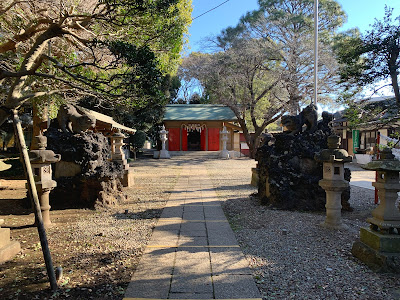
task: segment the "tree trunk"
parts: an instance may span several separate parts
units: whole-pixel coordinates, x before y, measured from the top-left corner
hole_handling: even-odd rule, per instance
[[[245,134],[245,136],[246,142],[249,147],[249,154],[250,158],[254,159],[257,148],[255,144],[255,142],[256,138],[249,133]]]
[[[400,93],[398,80],[397,75],[398,77],[398,70],[397,61],[400,54],[400,48],[397,46],[393,46],[388,62],[388,66],[391,79],[392,85],[396,99],[396,103],[400,108]]]
[[[252,150],[250,146],[249,145],[250,153],[250,158],[255,159],[257,151],[257,146],[256,148],[253,144],[252,146]]]
[[[392,85],[394,92],[396,100],[397,105],[400,107],[400,93],[398,81],[397,75],[398,77],[396,70],[393,70],[393,72],[391,67],[390,72],[390,73],[392,84]]]
[[[37,150],[38,148],[37,142],[35,138],[36,135],[37,137],[42,130],[41,125],[44,121],[48,121],[47,120],[43,120],[41,116],[43,116],[47,114],[47,107],[45,107],[45,111],[41,113],[40,113],[38,109],[38,106],[35,102],[32,106],[32,116],[33,126],[32,139],[31,150]]]

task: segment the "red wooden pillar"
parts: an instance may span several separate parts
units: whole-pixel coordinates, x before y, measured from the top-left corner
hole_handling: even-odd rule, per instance
[[[171,151],[180,151],[180,128],[169,128],[168,131],[168,150]]]
[[[187,136],[188,136],[187,129],[182,128],[181,131],[181,142],[182,142],[181,146],[182,146],[181,150],[184,151],[188,151],[188,147]]]
[[[219,151],[220,141],[220,129],[218,128],[209,128],[208,131],[208,150],[211,151]]]
[[[206,139],[207,129],[203,129],[201,130],[200,143],[200,147],[201,151],[207,151]]]

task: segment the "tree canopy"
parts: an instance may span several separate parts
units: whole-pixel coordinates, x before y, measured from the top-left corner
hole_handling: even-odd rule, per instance
[[[269,48],[273,46],[274,51],[279,54],[280,62],[280,75],[287,93],[288,109],[292,114],[298,112],[301,105],[310,104],[313,88],[313,56],[314,22],[313,7],[314,1],[310,0],[259,0],[260,9],[247,13],[236,27],[226,29],[219,38],[219,42],[229,46],[232,36],[250,36],[257,39],[271,40],[274,44],[267,44]],[[319,80],[318,101],[321,102],[328,98],[336,86],[337,76],[337,63],[332,51],[333,39],[339,28],[347,18],[339,3],[333,0],[319,0],[319,47],[318,74]]]
[[[263,41],[251,40],[238,40],[228,49],[212,54],[192,53],[183,63],[182,68],[185,69],[185,73],[199,80],[206,90],[210,102],[215,103],[221,103],[230,107],[235,114],[242,128],[249,145],[252,155],[255,151],[255,146],[261,133],[262,133],[266,126],[275,120],[277,115],[283,108],[283,104],[278,101],[280,92],[279,78],[274,78],[272,73],[275,69],[276,63],[273,58],[274,54],[260,50],[260,44]],[[255,130],[256,134],[250,135],[250,128]]]
[[[71,0],[62,0],[55,3],[51,0],[5,0],[0,5],[0,55],[2,62],[0,66],[1,99],[0,124],[9,116],[7,110],[18,108],[26,101],[45,96],[59,94],[66,100],[84,97],[95,97],[100,100],[132,107],[144,107],[152,97],[162,89],[165,75],[176,72],[180,59],[180,54],[185,44],[185,35],[191,20],[191,0],[134,0],[130,1],[98,0],[75,1]]]
[[[381,20],[376,19],[371,29],[365,35],[361,35],[357,30],[351,30],[339,36],[335,47],[338,59],[341,65],[340,69],[341,79],[348,87],[355,86],[363,87],[373,84],[378,84],[383,80],[389,80],[394,92],[397,101],[397,105],[400,105],[400,92],[398,79],[400,68],[400,16],[394,19],[392,18],[393,9],[385,6],[385,17]],[[386,86],[384,84],[375,90],[378,90]]]
[[[201,84],[205,94],[211,102],[225,104],[234,111],[243,130],[252,155],[254,155],[260,136],[268,124],[272,123],[283,113],[288,111],[294,114],[300,110],[300,106],[310,102],[313,88],[313,41],[314,35],[313,22],[313,0],[259,0],[259,9],[248,13],[242,17],[238,25],[224,30],[212,41],[214,48],[210,54],[194,53],[185,59],[179,72],[187,82],[192,82],[193,78],[197,79]],[[337,79],[337,65],[332,48],[334,36],[346,17],[339,4],[332,0],[321,0],[319,29],[321,37],[319,41],[320,46],[319,73],[319,101],[329,96],[334,89]]]

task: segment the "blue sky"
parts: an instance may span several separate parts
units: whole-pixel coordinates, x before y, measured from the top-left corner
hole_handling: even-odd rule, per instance
[[[257,0],[229,0],[229,1],[212,11],[194,20],[189,30],[190,35],[189,39],[191,51],[201,51],[203,38],[219,34],[222,30],[229,26],[235,26],[238,22],[241,16],[247,12],[258,8]],[[381,19],[384,15],[384,10],[385,4],[394,8],[394,16],[400,15],[400,0],[337,0],[341,4],[348,17],[348,22],[344,25],[343,30],[355,27],[358,27],[363,32],[369,28],[369,25],[373,23],[375,18]],[[193,0],[193,11],[192,16],[194,18],[226,1],[224,0]]]
[[[258,8],[257,0],[229,0],[229,1],[208,13],[194,20],[189,30],[190,35],[189,40],[189,49],[187,52],[204,50],[204,39],[207,37],[218,35],[221,31],[229,26],[235,26],[239,20],[246,12],[254,10]],[[337,0],[342,6],[348,17],[347,21],[342,28],[343,31],[351,28],[358,27],[362,33],[371,28],[369,25],[374,23],[374,18],[382,19],[384,15],[384,8],[386,4],[394,9],[394,16],[400,16],[400,0]],[[193,0],[193,8],[192,17],[195,18],[200,15],[217,6],[227,0]],[[382,95],[387,95],[392,94],[391,89],[382,89]],[[372,96],[371,92],[368,90],[365,91],[366,96]],[[376,94],[374,96],[381,96]]]

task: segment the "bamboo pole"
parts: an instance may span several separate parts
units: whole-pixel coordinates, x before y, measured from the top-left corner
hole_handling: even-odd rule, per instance
[[[33,174],[22,128],[20,119],[19,119],[17,110],[12,110],[13,118],[13,122],[15,134],[17,142],[20,152],[22,163],[27,180],[27,184],[29,193],[34,211],[39,236],[43,254],[51,288],[53,290],[57,290],[57,283],[50,252],[48,245],[47,237],[43,222],[38,196]]]

